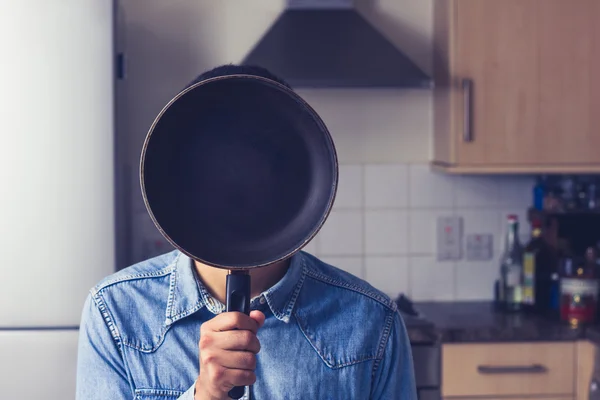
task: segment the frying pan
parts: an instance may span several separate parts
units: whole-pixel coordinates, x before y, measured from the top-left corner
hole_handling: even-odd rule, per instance
[[[331,209],[335,197],[338,179],[338,163],[333,141],[324,123],[314,110],[293,91],[280,83],[258,75],[230,74],[203,80],[188,87],[175,96],[161,111],[151,126],[143,145],[140,166],[140,176],[143,199],[153,222],[164,237],[177,249],[203,264],[229,270],[226,285],[227,310],[249,313],[250,293],[250,269],[269,265],[290,257],[310,241],[323,225]],[[235,387],[229,394],[231,398],[242,398],[244,387]]]

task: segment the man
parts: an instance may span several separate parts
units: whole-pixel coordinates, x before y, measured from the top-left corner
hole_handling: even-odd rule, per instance
[[[84,307],[80,331],[77,385],[77,400],[107,399],[214,400],[228,399],[228,391],[235,386],[249,386],[245,398],[264,399],[416,399],[416,394],[411,353],[404,325],[395,305],[389,298],[360,279],[331,266],[304,252],[297,253],[287,260],[251,271],[251,315],[224,311],[226,270],[210,267],[194,261],[179,251],[174,251],[127,268],[105,279],[92,289]],[[257,75],[286,84],[260,67],[223,66],[207,72],[193,82],[198,82],[214,76],[240,73]]]

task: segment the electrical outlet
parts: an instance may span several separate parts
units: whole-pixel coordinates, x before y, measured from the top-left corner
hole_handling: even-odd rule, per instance
[[[493,255],[493,234],[471,234],[466,236],[466,259],[469,261],[486,261],[492,259]]]
[[[461,259],[462,225],[462,218],[458,216],[446,216],[437,218],[437,257],[438,261],[455,261]]]

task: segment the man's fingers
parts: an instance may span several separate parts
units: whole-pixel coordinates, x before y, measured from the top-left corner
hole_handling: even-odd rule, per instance
[[[201,328],[208,329],[215,332],[220,332],[234,330],[247,330],[256,334],[258,327],[258,323],[247,315],[239,312],[226,312],[218,315],[209,321],[204,323]]]
[[[225,392],[227,392],[235,386],[248,386],[253,385],[256,381],[256,376],[254,371],[238,369],[226,369],[224,373],[224,382],[226,382]]]
[[[259,329],[263,326],[265,319],[265,315],[261,311],[255,310],[250,312],[250,318],[254,320],[257,324]]]
[[[254,333],[246,330],[234,330],[236,331],[220,332],[216,332],[212,333],[208,336],[204,337],[203,341],[201,337],[202,348],[207,347],[208,344],[213,348],[228,350],[248,351],[255,354],[259,352],[261,347],[258,339]],[[206,343],[207,340],[212,343]]]
[[[214,364],[229,369],[234,369],[254,371],[256,367],[256,356],[254,353],[246,351],[233,351],[223,350],[209,356]]]

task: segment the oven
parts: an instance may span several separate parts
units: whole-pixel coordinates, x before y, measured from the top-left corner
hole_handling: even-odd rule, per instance
[[[416,343],[411,345],[413,357],[413,362],[417,392],[418,400],[441,400],[441,348],[439,343]]]

